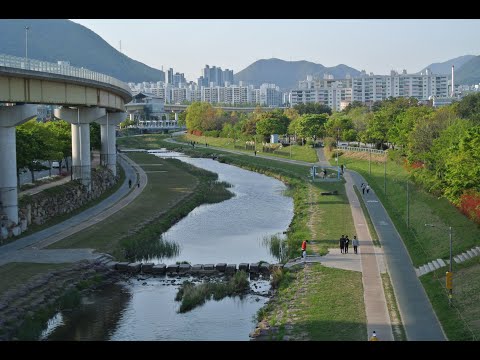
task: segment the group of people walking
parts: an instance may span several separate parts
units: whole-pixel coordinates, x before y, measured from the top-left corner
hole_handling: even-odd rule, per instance
[[[362,183],[361,184],[362,193],[364,196],[365,192],[368,194],[370,190],[370,186],[368,184]]]
[[[348,235],[344,235],[342,234],[339,241],[341,253],[347,254],[348,252],[350,241]],[[359,241],[358,240],[356,236],[357,235],[354,235],[352,240],[352,244],[354,249],[354,253],[357,254],[358,252]]]

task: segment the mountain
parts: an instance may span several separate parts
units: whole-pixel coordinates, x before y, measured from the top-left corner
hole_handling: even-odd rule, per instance
[[[347,73],[353,77],[359,75],[360,71],[342,64],[332,67],[326,67],[320,64],[306,61],[286,61],[279,59],[274,58],[270,59],[262,59],[253,63],[241,71],[234,75],[235,82],[241,81],[258,86],[264,83],[273,83],[285,90],[298,87],[298,81],[305,80],[307,75],[316,75],[322,77],[324,73],[332,74],[336,78],[344,78]]]
[[[459,70],[463,65],[477,56],[471,55],[465,55],[452,59],[451,59],[441,63],[433,63],[419,71],[418,73],[424,72],[429,67],[433,74],[451,74],[451,66],[454,65],[455,67],[455,71]]]
[[[125,82],[159,81],[164,79],[164,72],[132,59],[116,50],[94,32],[83,26],[68,20],[54,19],[32,19],[28,20],[20,19],[0,19],[0,53],[22,57],[25,57],[26,33],[25,26],[29,26],[28,34],[28,58],[52,62],[60,60],[69,61],[72,66],[82,67],[112,76]]]
[[[459,70],[455,70],[455,78],[454,80],[455,84],[463,84],[472,85],[480,83],[480,56],[476,56],[470,60],[463,65]]]

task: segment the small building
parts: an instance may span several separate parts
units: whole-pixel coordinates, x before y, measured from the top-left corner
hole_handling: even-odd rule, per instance
[[[271,134],[270,141],[270,143],[275,144],[279,142],[279,135],[277,134]]]

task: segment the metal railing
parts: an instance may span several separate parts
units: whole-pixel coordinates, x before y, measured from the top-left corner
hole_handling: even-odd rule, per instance
[[[368,152],[380,154],[385,154],[386,151],[382,150],[375,149],[362,147],[341,146],[338,146],[337,149],[350,151],[363,152]]]
[[[107,75],[89,70],[85,68],[79,68],[68,65],[61,65],[49,62],[32,59],[27,59],[24,57],[18,57],[4,54],[0,54],[0,66],[35,71],[50,73],[75,77],[106,83],[123,89],[131,93],[130,87],[125,83],[117,79]]]

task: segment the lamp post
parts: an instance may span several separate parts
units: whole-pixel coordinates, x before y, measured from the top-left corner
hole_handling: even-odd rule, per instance
[[[450,249],[449,258],[450,256],[449,265],[449,272],[447,272],[446,277],[447,277],[446,286],[449,291],[449,305],[451,308],[452,304],[453,288],[452,283],[452,279],[453,275],[452,268],[453,263],[452,254],[452,243],[453,237],[452,230],[452,226],[449,226],[449,245]],[[425,226],[433,227],[437,227],[436,226],[435,224],[425,224]]]
[[[25,65],[27,68],[28,58],[28,31],[30,28],[29,26],[25,26]]]

